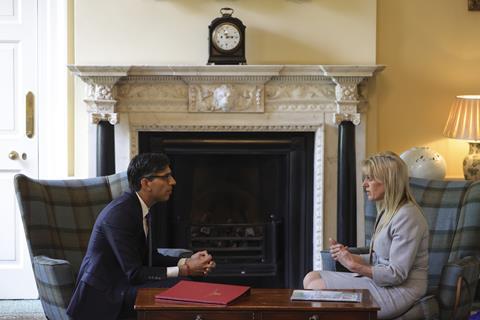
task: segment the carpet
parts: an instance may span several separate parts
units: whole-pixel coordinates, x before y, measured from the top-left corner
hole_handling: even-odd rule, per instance
[[[46,320],[43,311],[41,304],[39,300],[0,300],[0,320],[28,320]]]

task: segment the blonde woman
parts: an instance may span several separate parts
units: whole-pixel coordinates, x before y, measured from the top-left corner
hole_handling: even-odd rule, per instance
[[[374,298],[381,308],[378,315],[379,319],[388,319],[398,317],[408,310],[415,302],[425,295],[427,288],[428,254],[428,225],[420,209],[410,192],[409,187],[408,170],[404,162],[395,154],[391,152],[384,152],[372,156],[363,161],[363,172],[364,176],[363,185],[369,199],[376,202],[378,213],[370,248],[370,254],[362,255],[351,254],[346,247],[330,238],[330,251],[332,258],[340,263],[352,272],[313,271],[308,273],[304,279],[304,288],[309,289],[345,289],[350,288],[369,289]]]

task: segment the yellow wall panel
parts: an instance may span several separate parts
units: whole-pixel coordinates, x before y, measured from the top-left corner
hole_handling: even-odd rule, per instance
[[[467,1],[433,0],[404,0],[400,1],[378,0],[377,46],[377,63],[388,65],[384,72],[380,74],[377,82],[378,102],[378,117],[377,138],[371,137],[369,144],[379,150],[389,149],[399,153],[414,146],[430,146],[444,156],[447,162],[447,177],[463,177],[462,160],[468,151],[468,144],[463,141],[444,138],[442,133],[448,114],[450,106],[457,94],[480,94],[480,41],[478,41],[478,30],[480,30],[480,12],[468,11]]]

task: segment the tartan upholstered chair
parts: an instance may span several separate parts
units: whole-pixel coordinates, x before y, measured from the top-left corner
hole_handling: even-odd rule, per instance
[[[97,216],[100,212],[110,201],[129,189],[125,171],[114,175],[85,179],[63,180],[35,180],[21,174],[15,176],[14,181],[16,193],[24,225],[36,282],[44,312],[48,319],[70,319],[66,314],[66,309],[70,300],[81,263],[86,251],[91,231]]]
[[[480,182],[459,181],[430,180],[415,178],[410,178],[410,187],[427,220],[430,232],[428,286],[427,295],[398,319],[468,319],[479,275],[480,241]],[[355,253],[368,253],[368,248],[373,231],[375,219],[377,214],[375,204],[366,198],[365,205],[365,226],[366,248],[352,248]],[[335,270],[338,266],[332,260],[328,251],[323,251],[322,256],[324,270]]]

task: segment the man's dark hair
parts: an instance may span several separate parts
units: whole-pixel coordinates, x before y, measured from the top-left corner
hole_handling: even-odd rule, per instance
[[[141,189],[141,179],[155,174],[156,172],[164,170],[171,163],[165,153],[143,153],[137,155],[131,160],[127,170],[128,181],[131,190],[137,192]]]

